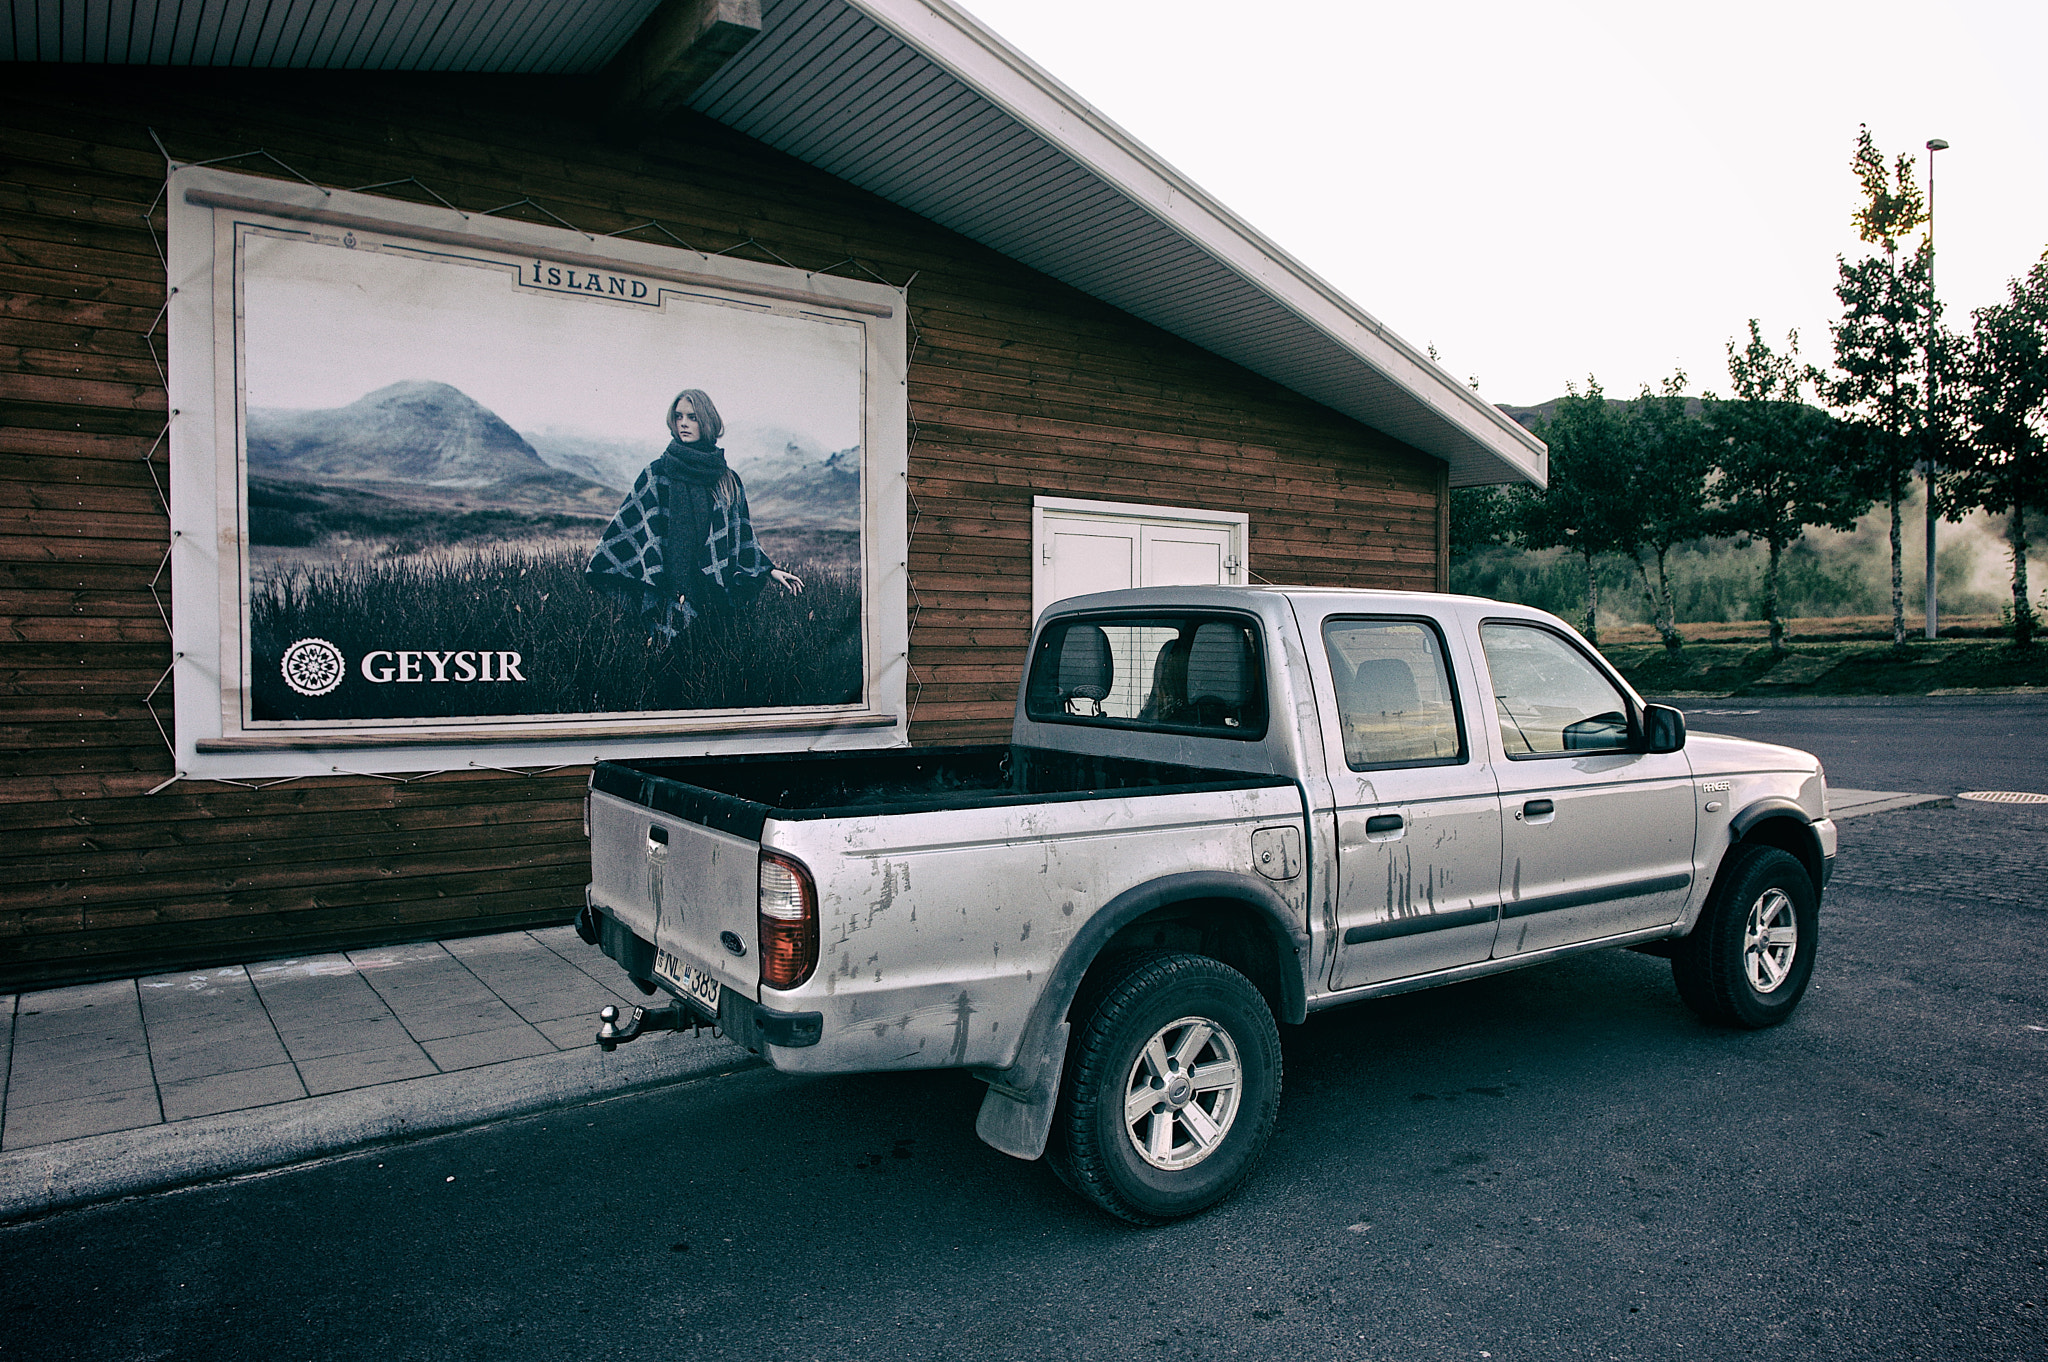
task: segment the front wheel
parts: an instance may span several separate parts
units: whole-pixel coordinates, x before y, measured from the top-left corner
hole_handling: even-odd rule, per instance
[[[1790,1017],[1810,981],[1818,938],[1818,903],[1813,881],[1800,861],[1779,848],[1750,844],[1734,850],[1692,932],[1676,944],[1671,958],[1675,981],[1683,1000],[1705,1020],[1752,1030],[1775,1025]]]
[[[1103,1209],[1134,1224],[1158,1224],[1201,1211],[1232,1193],[1249,1174],[1273,1130],[1282,1080],[1278,1032],[1266,1002],[1245,976],[1212,957],[1150,952],[1127,960],[1081,1028],[1068,1065],[1058,1128],[1058,1172],[1070,1186]]]

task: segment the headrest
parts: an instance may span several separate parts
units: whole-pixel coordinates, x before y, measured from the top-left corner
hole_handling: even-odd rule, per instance
[[[1114,664],[1109,640],[1102,627],[1095,625],[1077,625],[1069,628],[1065,634],[1058,669],[1058,683],[1061,696],[1084,695],[1097,700],[1107,698],[1113,682]]]
[[[1242,628],[1222,623],[1205,623],[1198,627],[1189,646],[1187,669],[1187,692],[1191,700],[1213,697],[1230,706],[1243,705],[1249,694],[1249,654]]]
[[[1360,661],[1354,674],[1349,699],[1353,708],[1360,712],[1404,712],[1419,709],[1419,695],[1412,671],[1406,662],[1396,658],[1379,658]]]

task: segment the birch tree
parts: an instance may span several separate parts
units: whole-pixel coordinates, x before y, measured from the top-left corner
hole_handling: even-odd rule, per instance
[[[2028,595],[2026,511],[2048,509],[2048,251],[2023,279],[2010,280],[2006,302],[1975,310],[1970,336],[1962,354],[1962,409],[1969,462],[1956,481],[1957,503],[2005,513],[2011,554],[2014,639],[2018,647],[2031,647],[2039,625]]]
[[[1586,584],[1586,613],[1583,634],[1597,647],[1600,594],[1596,560],[1602,555],[1624,551],[1631,543],[1619,518],[1630,471],[1627,430],[1595,379],[1589,378],[1585,394],[1571,386],[1552,416],[1537,432],[1549,446],[1549,474],[1547,488],[1526,500],[1518,527],[1520,541],[1528,548],[1566,547],[1582,560]]]
[[[1669,572],[1671,552],[1676,546],[1708,535],[1706,484],[1710,467],[1708,439],[1700,420],[1690,413],[1682,370],[1667,378],[1656,392],[1647,386],[1628,408],[1624,423],[1624,455],[1628,468],[1626,483],[1615,489],[1610,515],[1627,544],[1653,625],[1669,653],[1677,653],[1685,642],[1676,622],[1673,587]]]
[[[1925,240],[1902,260],[1900,248],[1906,236],[1925,222],[1924,200],[1914,181],[1914,158],[1900,153],[1889,169],[1866,127],[1860,128],[1853,164],[1864,202],[1852,216],[1860,240],[1880,251],[1854,263],[1838,257],[1837,295],[1844,307],[1844,317],[1832,326],[1836,372],[1822,377],[1819,390],[1829,405],[1849,414],[1855,437],[1849,445],[1864,486],[1889,509],[1893,647],[1905,647],[1902,504],[1925,446],[1927,344],[1936,315],[1932,287],[1932,248]]]
[[[1768,551],[1762,603],[1773,654],[1785,652],[1785,627],[1779,611],[1783,554],[1812,525],[1847,531],[1871,504],[1847,465],[1840,423],[1802,399],[1814,371],[1799,361],[1797,333],[1789,333],[1784,351],[1775,351],[1762,337],[1757,319],[1749,319],[1749,342],[1739,351],[1732,339],[1726,345],[1733,398],[1725,401],[1709,393],[1703,401],[1703,424],[1711,441],[1716,469],[1710,518],[1715,533],[1763,543]]]

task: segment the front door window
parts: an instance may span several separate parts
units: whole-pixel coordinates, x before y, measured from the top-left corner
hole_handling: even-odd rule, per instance
[[[1569,752],[1621,750],[1628,746],[1627,703],[1619,691],[1586,658],[1550,631],[1522,625],[1494,623],[1482,626],[1481,637],[1493,683],[1493,697],[1505,754],[1511,759],[1550,756]]]

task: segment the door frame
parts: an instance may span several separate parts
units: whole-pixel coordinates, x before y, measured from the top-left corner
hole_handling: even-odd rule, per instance
[[[1228,567],[1235,585],[1248,580],[1249,513],[1038,495],[1033,498],[1032,517],[1033,621],[1052,603],[1049,574],[1045,570],[1049,562],[1050,540],[1045,524],[1048,511],[1060,518],[1140,525],[1196,525],[1208,528],[1227,527],[1232,531],[1232,567]]]

